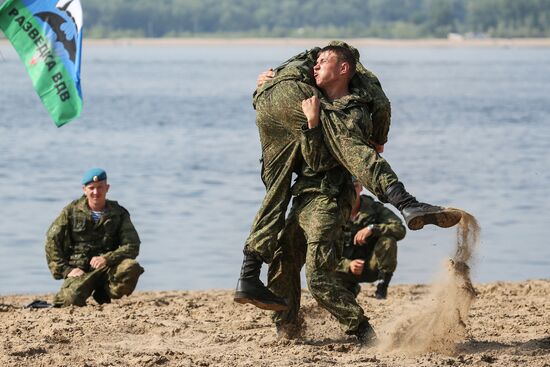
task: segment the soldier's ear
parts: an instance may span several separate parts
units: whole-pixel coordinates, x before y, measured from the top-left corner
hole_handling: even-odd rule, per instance
[[[344,61],[345,62],[342,62],[340,67],[341,69],[341,74],[348,74],[350,71],[350,65],[349,63]]]

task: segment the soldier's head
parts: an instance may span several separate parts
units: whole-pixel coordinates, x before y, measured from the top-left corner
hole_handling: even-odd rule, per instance
[[[328,89],[344,86],[347,88],[351,79],[355,73],[356,67],[356,61],[352,52],[347,47],[330,45],[325,47],[319,52],[316,63],[313,69],[317,87],[324,91]]]
[[[92,210],[101,211],[105,206],[106,200],[106,196],[110,186],[107,182],[107,175],[104,169],[98,168],[93,168],[85,172],[82,179],[83,191],[87,199],[88,205]]]

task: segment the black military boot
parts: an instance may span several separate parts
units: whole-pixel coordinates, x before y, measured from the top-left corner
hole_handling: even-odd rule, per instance
[[[346,332],[348,335],[352,335],[356,336],[358,341],[363,345],[367,346],[368,345],[373,345],[377,340],[377,336],[374,330],[370,324],[366,318],[365,320],[360,323],[356,331]]]
[[[288,309],[288,305],[284,299],[275,295],[263,284],[259,278],[261,269],[263,262],[259,256],[245,253],[241,270],[240,277],[238,281],[234,297],[235,302],[243,304],[249,303],[266,310],[280,311],[284,311]]]
[[[379,283],[377,285],[375,293],[375,298],[378,299],[386,299],[387,297],[387,293],[389,284],[393,275],[393,273],[381,273],[381,279]]]
[[[391,185],[387,190],[385,194],[388,202],[394,206],[400,211],[404,218],[408,228],[412,230],[418,230],[423,228],[427,224],[433,224],[443,228],[451,227],[457,224],[461,219],[462,215],[460,211],[455,209],[431,205],[426,203],[418,202],[415,197],[408,193],[400,181]]]

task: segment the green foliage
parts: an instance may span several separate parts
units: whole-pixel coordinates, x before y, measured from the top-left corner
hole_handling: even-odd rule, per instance
[[[223,35],[230,36],[303,37],[371,37],[394,38],[444,37],[450,32],[460,32],[483,33],[491,36],[506,37],[541,37],[550,35],[550,0],[324,0],[162,0],[158,1],[142,0],[84,0],[83,2],[87,37],[161,37]]]

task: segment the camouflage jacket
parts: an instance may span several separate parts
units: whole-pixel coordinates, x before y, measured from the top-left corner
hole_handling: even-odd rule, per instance
[[[102,255],[107,261],[107,266],[116,265],[126,258],[137,258],[139,251],[140,239],[131,221],[128,211],[115,201],[107,200],[105,210],[100,220],[96,224],[92,218],[91,211],[88,206],[86,197],[82,196],[65,207],[48,230],[45,248],[48,265],[52,274],[55,279],[64,279],[73,268],[79,268],[87,272],[91,270],[89,264],[92,257]]]
[[[360,195],[360,207],[356,216],[347,221],[343,229],[344,257],[349,258],[343,260],[340,264],[338,271],[349,272],[349,267],[350,259],[359,258],[363,258],[363,256],[350,256],[350,254],[361,252],[353,250],[359,249],[364,250],[365,253],[372,252],[374,243],[376,239],[382,236],[389,236],[398,241],[403,239],[406,233],[406,229],[401,219],[393,212],[381,203],[366,195]],[[365,245],[361,246],[354,245],[354,238],[357,232],[370,225],[372,225],[373,234],[369,239]]]

